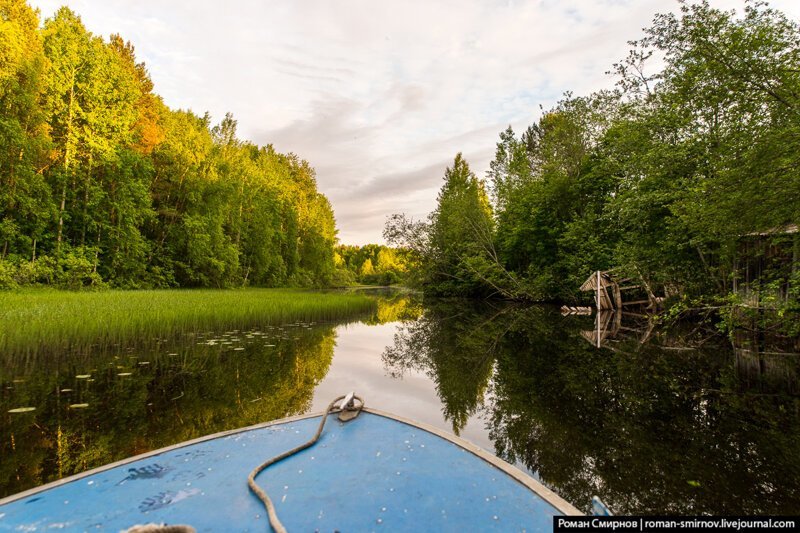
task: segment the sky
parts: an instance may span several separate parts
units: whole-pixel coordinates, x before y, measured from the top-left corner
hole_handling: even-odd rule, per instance
[[[656,13],[678,10],[676,0],[395,0],[273,0],[31,0],[46,19],[64,4],[78,12],[89,31],[105,37],[117,32],[135,45],[138,60],[146,62],[157,92],[170,107],[210,113],[215,123],[232,111],[239,124],[239,137],[262,145],[273,144],[278,151],[297,153],[316,169],[319,190],[331,200],[342,244],[382,243],[382,229],[388,215],[401,212],[418,220],[434,209],[445,169],[461,151],[478,177],[486,176],[500,132],[510,125],[519,133],[558,101],[566,90],[580,96],[615,85],[609,68],[627,54],[629,40],[639,38]],[[776,0],[769,3],[796,19],[800,18],[800,1]],[[715,7],[742,10],[743,0],[710,0]]]

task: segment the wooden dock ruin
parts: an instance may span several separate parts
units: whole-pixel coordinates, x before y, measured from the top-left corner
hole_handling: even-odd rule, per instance
[[[597,311],[594,330],[581,331],[582,336],[594,346],[598,348],[607,345],[607,341],[621,335],[627,337],[633,336],[642,344],[648,340],[652,332],[654,323],[650,318],[650,313],[657,311],[664,299],[655,295],[646,281],[642,279],[638,283],[630,278],[617,278],[612,271],[596,271],[579,287],[583,291],[593,291],[595,296],[594,304]],[[645,327],[623,327],[622,320],[623,315],[645,320]],[[589,314],[584,311],[591,308],[580,307],[580,308],[562,308],[562,314]],[[578,309],[584,312],[576,313]]]
[[[632,284],[633,280],[629,278],[617,279],[612,271],[596,271],[579,287],[583,291],[595,291],[595,306],[598,312],[615,310],[624,311],[626,307],[644,307],[649,311],[657,311],[664,299],[656,296],[645,280],[641,280],[638,284]],[[639,292],[645,295],[633,300],[625,300],[622,293],[635,294]]]
[[[595,324],[593,330],[584,330],[580,333],[582,337],[596,348],[606,347],[616,351],[610,343],[625,340],[634,340],[640,344],[645,344],[653,334],[655,323],[650,317],[636,313],[626,313],[610,310],[604,310],[597,313],[595,317]],[[626,318],[626,323],[623,323],[623,314]]]

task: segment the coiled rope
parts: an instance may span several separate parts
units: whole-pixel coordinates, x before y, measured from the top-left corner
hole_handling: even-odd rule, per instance
[[[267,510],[271,527],[277,533],[286,533],[286,529],[279,520],[273,504],[266,492],[256,483],[255,479],[262,471],[271,466],[314,445],[320,438],[329,413],[339,413],[339,419],[344,422],[354,419],[360,412],[364,405],[364,400],[352,393],[345,396],[341,396],[333,400],[328,406],[313,437],[308,441],[292,449],[270,459],[255,468],[248,476],[248,484],[250,489],[263,503]],[[341,404],[337,405],[340,400]]]

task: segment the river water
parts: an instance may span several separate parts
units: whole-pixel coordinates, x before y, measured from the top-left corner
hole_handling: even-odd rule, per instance
[[[229,331],[189,332],[174,337],[69,354],[44,354],[6,358],[0,367],[0,497],[156,448],[220,431],[322,409],[336,396],[354,390],[371,406],[449,430],[529,472],[580,509],[588,510],[591,497],[598,494],[617,514],[800,514],[800,397],[798,393],[799,355],[776,353],[766,344],[705,338],[696,331],[662,333],[641,318],[562,316],[556,308],[457,301],[430,301],[406,292],[374,292],[379,312],[348,323],[252,325]],[[32,412],[10,412],[22,407],[36,407]]]

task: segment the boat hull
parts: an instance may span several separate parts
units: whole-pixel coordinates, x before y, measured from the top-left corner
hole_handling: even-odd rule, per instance
[[[552,531],[553,515],[578,514],[577,510],[524,473],[461,439],[367,408],[355,421],[344,424],[331,416],[317,445],[267,469],[256,480],[272,498],[280,519],[289,531],[420,531]],[[0,530],[46,531],[50,529],[119,531],[143,523],[190,524],[199,531],[265,531],[270,528],[262,503],[247,489],[247,474],[258,464],[307,440],[320,421],[318,415],[289,419],[215,435],[163,449],[47,485],[0,501]]]

